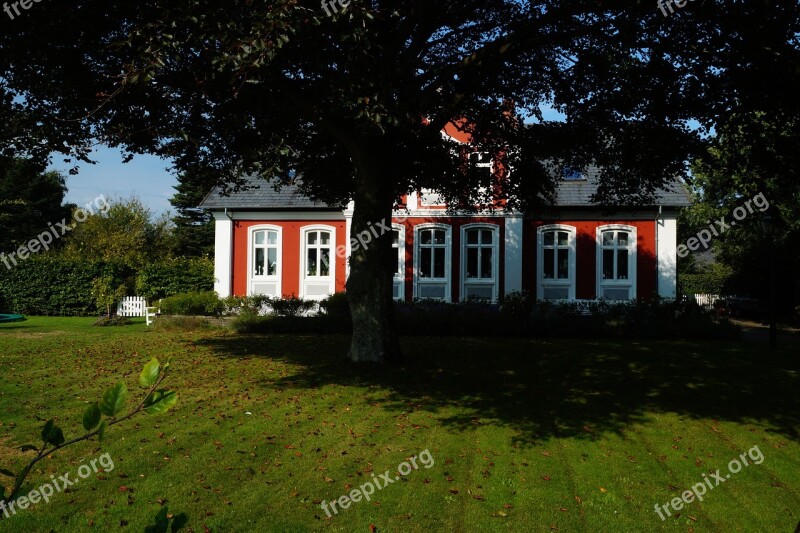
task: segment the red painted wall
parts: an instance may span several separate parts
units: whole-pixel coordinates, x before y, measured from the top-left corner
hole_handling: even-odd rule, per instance
[[[335,258],[335,289],[337,293],[345,290],[346,273],[346,259],[336,256],[336,247],[346,244],[346,229],[344,220],[294,221],[253,220],[253,221],[234,221],[233,250],[233,294],[237,296],[243,296],[247,294],[248,250],[248,230],[253,226],[264,224],[274,225],[282,228],[282,242],[281,289],[284,297],[300,294],[301,232],[302,227],[314,225],[323,225],[335,227],[336,233],[336,242],[333,250]]]
[[[537,273],[537,230],[541,225],[558,224],[576,227],[576,299],[596,299],[596,229],[601,226],[612,224],[623,224],[637,227],[637,298],[651,298],[656,292],[656,262],[655,221],[618,219],[603,221],[567,220],[528,220],[524,221],[523,238],[523,289],[536,295]]]
[[[625,224],[637,227],[637,297],[650,298],[656,291],[655,267],[656,263],[655,221],[617,219],[608,221],[562,220],[525,220],[523,228],[523,289],[535,294],[537,279],[537,228],[542,225],[557,223],[576,227],[576,297],[580,299],[592,299],[596,297],[596,227],[608,224]],[[263,224],[275,225],[282,228],[282,292],[284,296],[300,295],[300,237],[302,227],[319,224],[336,228],[335,290],[344,292],[346,280],[346,259],[336,256],[336,247],[346,245],[346,229],[344,220],[308,221],[252,221],[234,221],[233,252],[233,294],[240,296],[247,294],[247,260],[248,230],[253,226]],[[425,223],[436,223],[450,225],[452,230],[451,301],[459,302],[460,288],[461,246],[461,227],[466,224],[485,223],[499,225],[499,293],[504,294],[505,244],[505,219],[501,217],[413,217],[400,221],[392,221],[405,226],[405,294],[408,301],[413,298],[414,230],[417,225]]]

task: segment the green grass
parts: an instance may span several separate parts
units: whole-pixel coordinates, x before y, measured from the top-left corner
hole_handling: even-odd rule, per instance
[[[82,410],[109,386],[122,379],[135,391],[139,369],[152,357],[174,356],[174,373],[168,384],[180,393],[178,405],[166,415],[138,418],[111,428],[101,452],[95,442],[75,445],[41,462],[29,478],[29,490],[108,451],[116,466],[112,472],[83,480],[72,489],[0,523],[0,531],[143,531],[164,505],[174,514],[186,513],[192,531],[369,531],[371,524],[382,531],[792,531],[800,519],[800,366],[795,348],[786,348],[778,359],[767,359],[763,346],[754,344],[666,342],[592,342],[564,340],[409,338],[402,341],[409,362],[402,368],[357,367],[341,360],[350,340],[343,336],[237,336],[221,331],[153,331],[140,322],[126,327],[92,328],[93,319],[34,318],[0,327],[0,467],[18,469],[25,459],[18,446],[35,442],[44,422],[54,415],[69,437],[79,434]],[[334,499],[428,448],[436,464],[417,470],[329,519],[317,502]],[[725,474],[728,462],[757,445],[766,459],[746,468],[663,522],[653,510],[718,468]]]

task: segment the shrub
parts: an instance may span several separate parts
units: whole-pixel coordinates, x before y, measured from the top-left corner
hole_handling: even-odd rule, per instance
[[[505,314],[512,316],[526,316],[530,314],[533,306],[533,302],[528,292],[516,291],[512,291],[504,296],[500,307],[500,311]]]
[[[176,258],[146,265],[139,270],[136,280],[136,294],[144,297],[150,302],[182,293],[212,291],[214,283],[214,266],[211,260],[203,258]]]
[[[216,316],[221,314],[224,308],[223,303],[214,291],[207,291],[203,292],[191,292],[175,295],[161,300],[160,305],[161,314],[180,315],[189,315]]]
[[[636,338],[737,339],[740,331],[727,320],[721,320],[693,303],[658,299],[623,302],[601,301],[540,301],[532,302],[523,295],[515,295],[510,306],[504,310],[499,306],[480,301],[454,304],[433,300],[421,300],[411,303],[397,302],[396,309],[397,326],[402,335],[555,337],[572,338]],[[348,333],[353,331],[349,313],[344,313],[344,296],[335,295],[319,304],[326,313],[312,317],[276,316],[259,317],[254,313],[242,313],[233,322],[233,329],[240,333],[293,333],[297,334]]]
[[[344,292],[339,292],[331,295],[319,303],[320,310],[324,312],[326,315],[334,317],[341,317],[349,319],[351,316],[349,304],[346,293]]]
[[[132,324],[131,320],[127,317],[115,315],[110,317],[108,316],[101,316],[98,320],[92,325],[96,327],[117,326],[126,326]]]
[[[275,298],[268,301],[269,306],[273,309],[274,313],[280,316],[297,317],[317,307],[318,303],[312,300],[304,300],[293,295],[288,298]]]
[[[153,324],[153,328],[158,331],[190,331],[211,329],[212,325],[204,318],[195,316],[167,316],[159,317]]]

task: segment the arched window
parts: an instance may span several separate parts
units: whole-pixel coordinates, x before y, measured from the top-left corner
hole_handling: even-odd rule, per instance
[[[499,229],[497,225],[483,224],[469,224],[461,227],[462,258],[461,267],[461,300],[471,297],[485,298],[493,301],[497,299],[499,280],[498,270],[499,264]]]
[[[281,265],[282,232],[280,227],[274,226],[259,225],[249,229],[248,266],[248,294],[260,295],[281,296],[281,285],[280,281]]]
[[[415,227],[415,261],[414,294],[416,298],[428,298],[450,300],[451,245],[451,227],[443,224],[423,224]]]
[[[575,227],[562,225],[549,225],[538,228],[538,274],[537,299],[575,299],[576,266]]]
[[[637,232],[636,227],[632,226],[615,224],[602,226],[597,229],[597,298],[616,300],[624,300],[636,298],[636,252]]]
[[[301,297],[309,299],[322,299],[334,292],[335,274],[335,228],[328,226],[309,226],[301,229],[302,249],[301,274]]]

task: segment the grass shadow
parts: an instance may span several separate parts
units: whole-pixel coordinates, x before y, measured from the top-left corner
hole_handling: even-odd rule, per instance
[[[219,357],[246,358],[266,358],[292,364],[297,371],[287,377],[260,382],[264,387],[278,389],[303,389],[332,384],[367,388],[367,402],[372,394],[385,410],[408,411],[411,407],[438,414],[441,425],[457,431],[485,423],[513,428],[519,445],[532,444],[553,437],[597,438],[604,433],[617,433],[654,413],[671,412],[684,416],[735,422],[760,422],[791,440],[798,440],[800,424],[800,364],[785,351],[779,357],[768,359],[760,348],[745,343],[640,341],[636,342],[407,337],[401,341],[408,361],[401,367],[357,366],[340,357],[347,352],[349,336],[228,335],[201,340]]]

